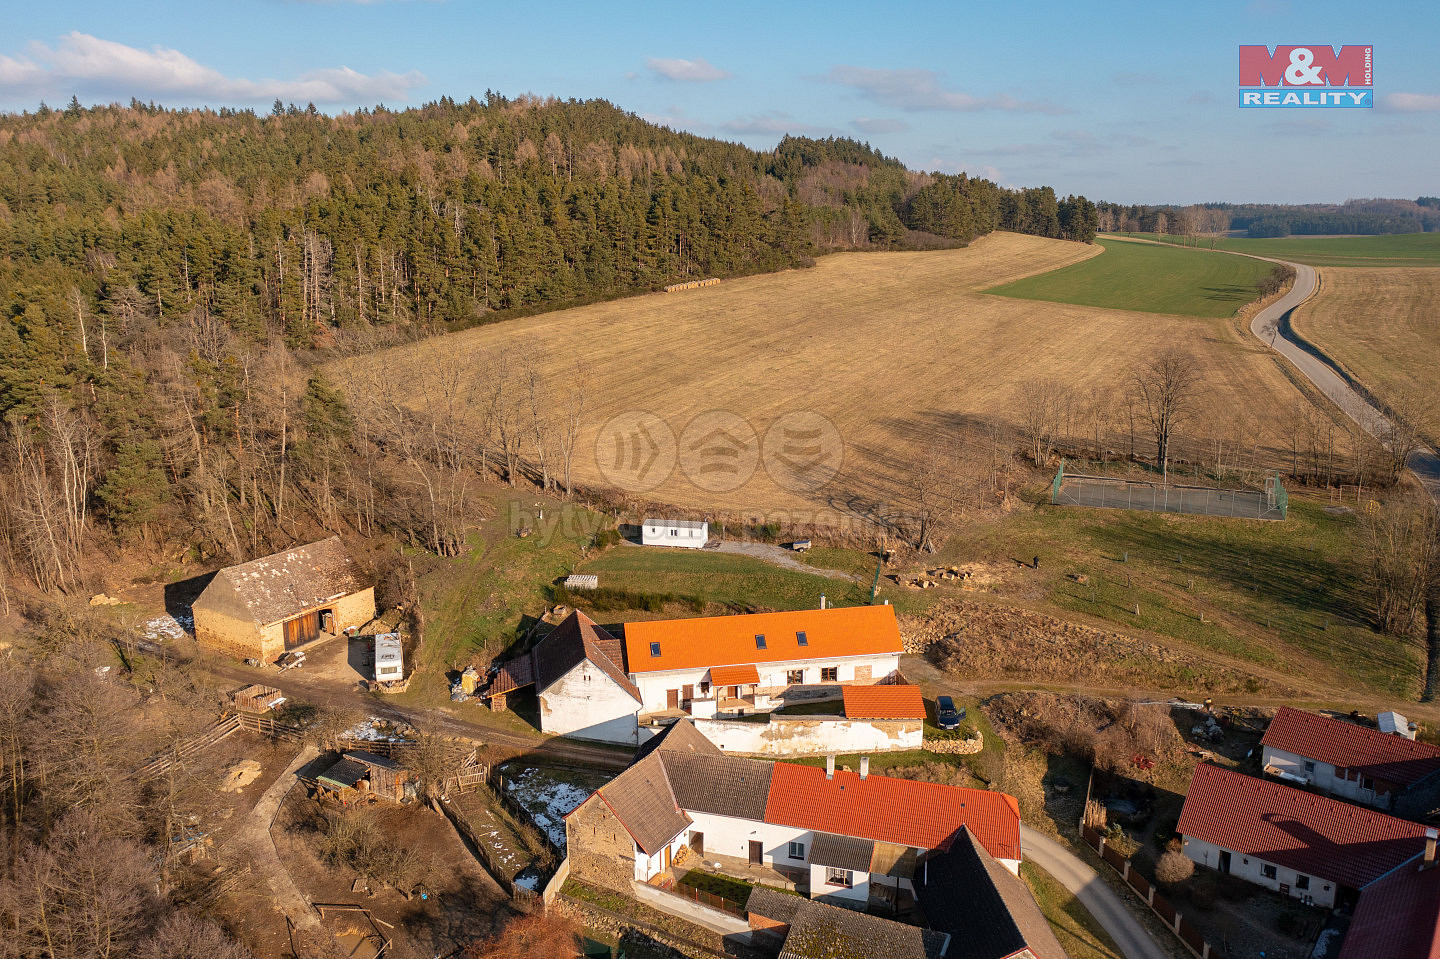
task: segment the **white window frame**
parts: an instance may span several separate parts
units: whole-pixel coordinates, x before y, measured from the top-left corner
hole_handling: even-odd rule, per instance
[[[787,855],[789,859],[805,861],[805,843],[797,841],[788,842]]]
[[[826,886],[833,886],[845,888],[854,888],[854,878],[853,871],[836,867],[826,867],[825,882]]]

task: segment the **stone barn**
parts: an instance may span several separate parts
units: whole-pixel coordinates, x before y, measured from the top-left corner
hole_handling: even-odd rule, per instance
[[[268,661],[313,641],[341,634],[346,628],[363,626],[375,618],[374,587],[365,581],[338,537],[330,538],[220,570],[192,605],[197,640],[200,645],[239,657]]]

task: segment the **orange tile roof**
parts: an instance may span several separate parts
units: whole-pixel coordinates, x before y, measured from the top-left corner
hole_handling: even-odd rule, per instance
[[[843,686],[842,691],[844,702],[844,715],[848,718],[871,719],[926,719],[926,707],[919,687],[911,685],[875,685],[871,686]]]
[[[1262,745],[1332,765],[1339,769],[1350,769],[1384,782],[1405,787],[1440,770],[1440,748],[1326,716],[1281,706],[1262,739]]]
[[[759,684],[758,670],[754,664],[749,665],[713,667],[710,671],[710,682],[712,686],[726,686],[746,684]]]
[[[1004,793],[871,775],[863,780],[854,772],[838,771],[827,781],[824,768],[775,763],[765,815],[765,822],[928,849],[947,848],[962,826],[966,826],[991,855],[999,859],[1021,860],[1020,816],[1016,799]]]
[[[624,633],[627,663],[632,674],[678,669],[822,659],[873,654],[899,654],[903,647],[893,607],[881,605],[645,622],[626,623]],[[758,648],[756,635],[765,636],[765,648]],[[805,632],[807,645],[799,645],[798,633]],[[659,644],[660,655],[651,655],[652,644]]]

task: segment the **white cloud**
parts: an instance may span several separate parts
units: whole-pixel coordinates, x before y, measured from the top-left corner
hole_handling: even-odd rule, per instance
[[[1440,94],[1394,93],[1386,95],[1383,99],[1384,106],[1388,109],[1405,112],[1433,112],[1440,111]]]
[[[832,135],[840,132],[833,128],[804,123],[796,120],[793,116],[782,111],[770,110],[763,113],[735,119],[721,124],[721,129],[729,133],[744,134],[783,135],[788,134],[805,136]]]
[[[691,60],[672,58],[648,58],[647,67],[652,71],[670,80],[680,82],[712,82],[731,76],[728,72],[714,66],[702,58]]]
[[[936,110],[973,112],[987,110],[1056,114],[1069,112],[1063,108],[1045,101],[1025,101],[1006,94],[983,97],[947,89],[942,85],[943,75],[935,71],[919,69],[879,69],[837,64],[824,79],[855,89],[868,99],[891,107],[908,111]]]
[[[897,119],[861,117],[851,121],[851,126],[860,132],[872,135],[903,132],[910,129],[910,124]]]
[[[364,103],[407,99],[410,90],[429,82],[418,70],[400,74],[384,71],[366,75],[347,67],[316,69],[289,80],[232,78],[201,64],[177,50],[157,46],[144,50],[77,32],[62,36],[53,48],[37,41],[29,45],[26,55],[15,57],[0,55],[0,84],[12,101],[18,95],[65,97],[73,93],[113,97],[161,98],[197,102],[261,102],[275,98],[304,103]]]

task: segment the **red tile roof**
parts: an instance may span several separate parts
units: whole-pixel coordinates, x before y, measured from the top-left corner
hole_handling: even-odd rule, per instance
[[[1017,800],[1003,793],[872,775],[863,780],[854,772],[837,771],[829,781],[823,768],[777,763],[774,767],[765,816],[765,822],[929,849],[946,848],[962,826],[967,826],[991,855],[999,859],[1021,860],[1020,819]]]
[[[1176,829],[1181,834],[1354,889],[1361,888],[1423,850],[1424,827],[1379,812],[1211,765],[1197,767]]]
[[[1372,778],[1403,787],[1440,770],[1440,748],[1417,742],[1345,721],[1282,706],[1261,740],[1263,745],[1345,769],[1357,770]]]
[[[899,654],[903,647],[893,607],[881,605],[645,622],[626,623],[624,635],[627,664],[632,674],[666,670],[823,659],[871,654]],[[758,648],[756,635],[765,636],[765,648]],[[659,644],[660,655],[651,655],[652,644]],[[798,633],[805,633],[806,645],[800,645]]]
[[[1418,861],[1413,861],[1368,886],[1362,892],[1351,923],[1342,943],[1339,959],[1440,959],[1440,867],[1420,871]]]
[[[913,719],[924,720],[926,716],[925,704],[919,687],[911,685],[877,685],[873,686],[846,686],[842,688],[844,703],[844,715],[848,718],[873,719]]]
[[[759,684],[758,670],[754,664],[749,665],[713,667],[710,671],[710,681],[712,686],[726,686],[746,684]]]

